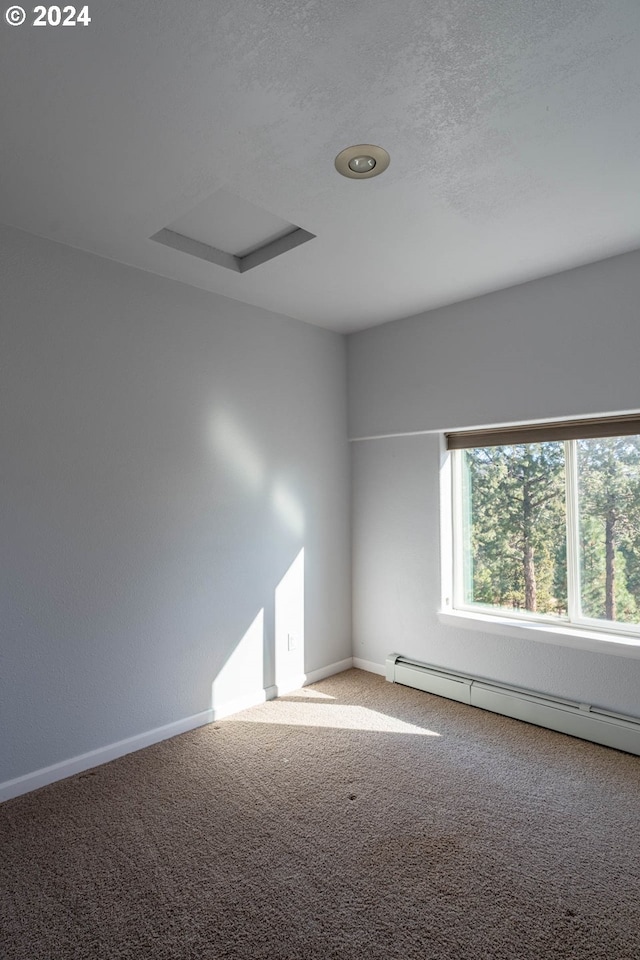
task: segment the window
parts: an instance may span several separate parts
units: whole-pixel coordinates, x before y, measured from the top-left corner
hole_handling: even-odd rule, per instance
[[[528,620],[561,622],[629,633],[640,633],[640,417],[630,417],[450,434],[446,439],[452,454],[454,505],[454,607],[460,610],[500,614]]]

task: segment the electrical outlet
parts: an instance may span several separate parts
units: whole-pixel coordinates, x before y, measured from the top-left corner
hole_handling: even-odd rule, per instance
[[[292,634],[288,634],[288,651],[292,651],[296,650],[298,645],[296,636]]]

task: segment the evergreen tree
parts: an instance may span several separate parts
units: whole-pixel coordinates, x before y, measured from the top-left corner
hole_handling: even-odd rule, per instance
[[[578,440],[579,489],[582,557],[582,603],[585,614],[614,621],[636,619],[640,594],[640,556],[637,549],[640,544],[640,436]],[[635,588],[635,594],[629,590],[630,585]]]
[[[566,540],[564,516],[564,444],[557,442],[551,442],[471,449],[466,451],[466,458],[471,511],[472,585],[473,601],[546,613],[566,610]],[[563,595],[558,597],[557,590],[564,586]]]

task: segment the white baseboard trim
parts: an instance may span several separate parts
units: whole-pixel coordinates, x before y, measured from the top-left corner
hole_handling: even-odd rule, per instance
[[[99,748],[10,780],[0,783],[0,803],[48,785],[52,783],[126,755],[211,722],[214,718],[214,711],[209,710]]]
[[[274,698],[277,694],[275,685],[270,687],[263,688],[244,694],[240,697],[216,705],[212,710],[212,720],[218,720],[229,716]]]
[[[385,665],[354,657],[353,662],[353,667],[369,672],[383,676],[385,676],[386,670]]]
[[[294,677],[282,684],[257,690],[203,712],[99,748],[7,781],[0,783],[0,803],[22,795],[149,746],[236,713],[348,669],[354,665],[351,657],[314,671]]]
[[[295,675],[280,682],[276,687],[272,688],[276,691],[274,696],[283,696],[288,694],[303,687],[352,668],[354,660],[350,657],[343,660],[304,674]]]
[[[307,673],[304,685],[311,684],[349,669],[353,668],[353,658],[350,657],[343,660]]]

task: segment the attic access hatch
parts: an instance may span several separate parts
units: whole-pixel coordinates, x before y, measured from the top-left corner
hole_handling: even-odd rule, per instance
[[[315,235],[223,189],[219,189],[195,207],[152,236],[151,240],[211,263],[242,273],[283,254],[315,237]]]

